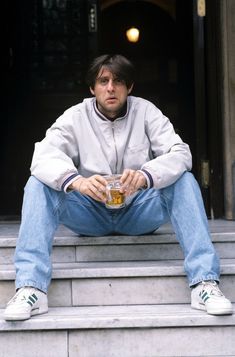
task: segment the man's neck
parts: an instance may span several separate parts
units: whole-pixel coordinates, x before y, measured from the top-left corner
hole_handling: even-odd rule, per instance
[[[125,116],[127,109],[127,102],[120,111],[116,113],[112,113],[114,114],[111,116],[107,115],[107,113],[104,113],[99,107],[97,101],[96,103],[96,107],[101,114],[107,119],[108,119],[108,120],[113,122],[114,121],[118,118]]]

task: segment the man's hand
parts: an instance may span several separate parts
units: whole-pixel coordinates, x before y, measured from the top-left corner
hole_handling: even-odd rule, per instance
[[[130,169],[125,169],[122,175],[120,180],[122,185],[120,192],[122,192],[127,196],[128,196],[139,190],[141,188],[145,187],[147,183],[145,176],[141,173],[141,172]]]
[[[107,201],[106,188],[107,182],[103,176],[99,175],[94,175],[88,178],[80,177],[72,183],[69,187],[71,189],[79,192],[82,194],[87,195],[96,200],[105,203]],[[125,169],[121,177],[120,181],[122,185],[120,189],[120,193],[121,192],[128,196],[139,190],[141,188],[145,187],[147,182],[145,176],[141,172],[130,169]]]
[[[94,175],[88,178],[80,177],[72,183],[69,187],[73,190],[80,192],[82,194],[87,195],[91,197],[97,201],[104,202],[106,202],[106,188],[107,182],[102,176],[98,175]]]

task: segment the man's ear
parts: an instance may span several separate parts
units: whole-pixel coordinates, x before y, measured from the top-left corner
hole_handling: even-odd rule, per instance
[[[128,90],[128,94],[130,94],[133,88],[134,84],[134,82]]]
[[[95,95],[94,91],[91,86],[90,88],[89,86],[90,91],[92,95]]]

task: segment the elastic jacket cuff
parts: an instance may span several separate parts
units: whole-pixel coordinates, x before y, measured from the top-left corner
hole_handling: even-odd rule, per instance
[[[66,193],[73,191],[70,189],[69,188],[70,185],[76,180],[80,177],[82,176],[77,174],[73,174],[67,178],[63,183],[61,187],[62,191],[64,191]]]
[[[147,170],[143,169],[137,171],[141,172],[145,177],[147,182],[147,188],[152,188],[153,186],[153,179],[151,175]]]

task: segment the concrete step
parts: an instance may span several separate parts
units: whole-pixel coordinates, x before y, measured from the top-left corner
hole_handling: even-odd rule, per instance
[[[68,306],[101,305],[163,304],[184,303],[190,303],[190,290],[187,283],[182,260],[168,261],[126,262],[80,263],[54,263],[53,278],[49,293],[49,302],[50,306]],[[231,300],[235,302],[235,259],[221,259],[221,289]],[[0,265],[0,307],[4,307],[8,300],[14,293],[14,285],[15,271],[12,265]]]
[[[5,322],[2,318],[2,310],[0,310],[0,357],[68,357],[151,357],[162,356],[174,357],[219,356],[235,356],[235,315],[227,316],[210,316],[204,312],[191,309],[188,304],[174,304],[172,305],[112,306],[92,307],[51,308],[48,314],[37,316],[23,322]]]
[[[54,241],[54,246],[52,256],[53,263],[66,262],[92,262],[125,261],[143,261],[179,259],[183,259],[182,252],[170,225],[166,225],[157,230],[154,235],[136,236],[117,236],[95,237],[79,237],[61,225],[57,232]],[[13,258],[19,227],[19,223],[3,224],[0,224],[0,264],[13,264]],[[217,224],[217,231],[212,231],[212,240],[218,253],[221,258],[235,258],[235,225],[223,229]]]
[[[152,235],[137,237],[116,236],[91,238],[87,237],[78,237],[70,231],[62,227],[57,231],[54,243],[53,260],[53,277],[49,292],[49,313],[23,322],[5,322],[2,318],[2,310],[0,310],[0,357],[105,357],[147,357],[166,356],[170,357],[185,356],[235,356],[235,315],[215,317],[190,308],[190,291],[183,268],[182,254],[171,227],[167,225]],[[210,222],[212,238],[221,258],[221,289],[235,304],[235,222],[214,221]],[[12,257],[16,242],[19,222],[0,224],[0,307],[4,308],[8,300],[14,293],[14,284],[15,272],[12,263]]]

